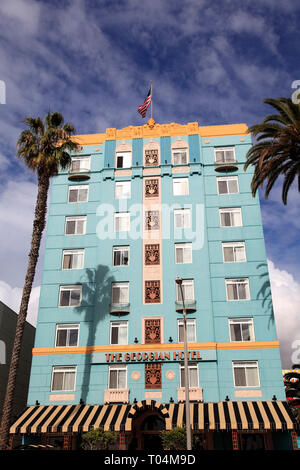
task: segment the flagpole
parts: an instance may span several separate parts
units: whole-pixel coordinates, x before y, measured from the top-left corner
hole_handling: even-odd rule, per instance
[[[153,118],[152,107],[153,98],[152,93],[152,80],[151,83],[151,120]]]

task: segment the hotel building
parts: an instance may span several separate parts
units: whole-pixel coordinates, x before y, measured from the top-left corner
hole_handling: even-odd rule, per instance
[[[185,425],[185,405],[183,335],[183,299],[175,279],[181,277],[187,317],[187,334],[189,354],[189,390],[191,423],[196,449],[297,449],[296,423],[285,401],[278,339],[276,333],[260,208],[258,196],[252,197],[250,187],[253,169],[244,170],[245,156],[252,144],[245,124],[204,127],[195,122],[184,125],[174,123],[162,125],[150,119],[147,124],[119,129],[109,128],[102,134],[75,136],[80,145],[68,171],[62,171],[52,182],[38,319],[27,408],[11,428],[11,436],[22,434],[26,443],[59,444],[66,449],[79,447],[81,434],[97,427],[119,431],[119,449],[160,449],[159,431]]]

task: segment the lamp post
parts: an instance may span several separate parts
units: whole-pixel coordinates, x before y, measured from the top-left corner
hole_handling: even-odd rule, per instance
[[[184,333],[184,366],[185,388],[185,398],[186,420],[186,428],[187,446],[187,450],[192,450],[191,428],[190,417],[190,409],[189,390],[189,386],[188,363],[188,353],[187,336],[186,315],[186,311],[184,298],[182,286],[182,278],[176,277],[176,284],[179,286],[181,294],[183,305],[183,323],[184,329],[183,327]]]

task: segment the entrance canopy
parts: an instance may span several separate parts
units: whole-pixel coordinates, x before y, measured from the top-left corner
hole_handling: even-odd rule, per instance
[[[82,404],[76,405],[49,405],[29,406],[19,417],[9,430],[11,434],[69,433],[80,433],[101,427],[105,430],[124,431],[131,431],[133,421],[138,412],[149,409],[157,410],[165,420],[165,428],[168,430],[178,426],[181,427],[185,425],[185,403],[162,404],[153,400],[145,400],[134,404],[86,405]],[[190,403],[191,425],[194,431],[209,430],[283,430],[298,430],[298,425],[295,418],[286,402],[276,401],[258,401],[236,402],[227,401],[215,403]]]

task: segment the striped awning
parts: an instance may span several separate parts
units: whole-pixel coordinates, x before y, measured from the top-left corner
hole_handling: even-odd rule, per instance
[[[11,434],[67,433],[80,433],[101,427],[105,430],[126,431],[131,431],[134,418],[146,409],[151,408],[158,411],[165,420],[166,429],[184,426],[186,421],[185,404],[181,403],[162,404],[153,400],[145,400],[132,405],[117,404],[103,405],[71,405],[29,406],[19,417],[9,430]],[[261,401],[235,402],[227,401],[215,403],[190,403],[190,410],[191,425],[194,430],[228,430],[294,430],[298,429],[297,423],[286,402],[276,401]]]

